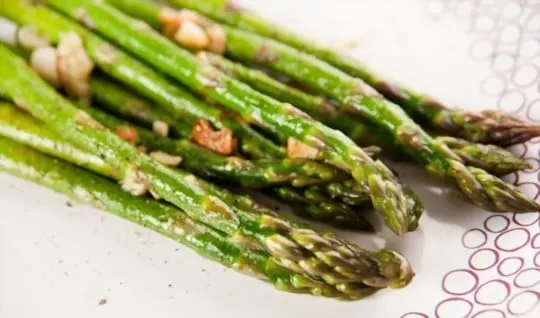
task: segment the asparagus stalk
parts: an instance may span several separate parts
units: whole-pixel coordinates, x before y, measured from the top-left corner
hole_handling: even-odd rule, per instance
[[[56,191],[67,195],[73,200],[100,208],[127,220],[149,228],[174,240],[194,250],[200,254],[224,265],[267,282],[284,291],[350,300],[361,299],[377,290],[371,287],[358,288],[356,295],[342,293],[333,286],[317,281],[279,265],[277,260],[263,252],[248,249],[239,245],[230,237],[190,218],[183,211],[151,199],[132,196],[121,190],[119,186],[108,180],[82,169],[75,167],[64,162],[44,155],[21,145],[0,137],[0,171],[4,171],[48,187]]]
[[[263,187],[273,184],[281,184],[289,182],[293,187],[303,187],[310,183],[318,183],[341,178],[339,172],[332,168],[310,160],[286,159],[267,161],[247,161],[237,157],[230,157],[226,158],[216,155],[189,155],[194,151],[189,149],[197,146],[192,145],[185,150],[187,141],[177,142],[183,145],[177,145],[169,140],[162,140],[157,141],[146,131],[137,129],[140,140],[147,148],[161,150],[184,157],[183,166],[189,171],[205,177],[238,182],[245,187]],[[364,208],[369,202],[369,194],[349,182],[337,182],[333,181],[307,190],[296,189],[293,196],[289,187],[279,187],[270,192],[289,203],[294,203],[296,214],[327,222],[337,226],[368,231],[372,230],[367,221],[359,216],[357,212],[346,205]],[[106,108],[128,117],[137,117],[139,121],[149,125],[157,120],[167,120],[141,99],[121,87],[102,77],[98,80],[94,77],[92,84],[94,98],[106,105]],[[101,123],[113,130],[127,125],[124,123],[104,118]],[[342,204],[334,202],[323,193],[327,191],[336,199],[346,198]],[[357,199],[353,202],[346,200],[349,191]],[[103,117],[90,108],[89,112],[98,119]],[[321,199],[315,200],[315,196],[329,200],[321,204]],[[181,135],[190,135],[188,131]]]
[[[304,190],[302,193],[300,189],[287,186],[281,187],[274,187],[267,191],[270,195],[274,195],[288,203],[293,207],[294,213],[301,217],[325,222],[334,226],[345,229],[360,230],[368,232],[373,232],[374,228],[364,217],[359,218],[357,213],[354,213],[348,205],[337,203],[323,193],[317,188]]]
[[[285,156],[285,151],[259,134],[245,123],[240,122],[223,111],[200,100],[183,88],[169,81],[166,77],[103,40],[72,22],[39,6],[34,8],[30,4],[21,4],[19,0],[4,4],[1,9],[2,13],[7,17],[20,24],[25,24],[33,26],[50,39],[53,43],[57,43],[64,32],[75,31],[84,39],[85,49],[90,57],[101,71],[132,88],[136,90],[171,115],[168,116],[175,120],[193,122],[200,119],[204,119],[211,122],[217,129],[230,128],[241,141],[240,146],[242,151],[256,158],[281,157]]]
[[[336,166],[349,171],[358,182],[369,189],[373,206],[381,213],[386,224],[396,233],[401,235],[407,232],[407,217],[411,209],[401,186],[392,173],[382,162],[373,160],[360,148],[344,135],[323,125],[289,104],[281,103],[258,92],[246,85],[223,74],[209,64],[199,60],[188,52],[179,48],[173,43],[154,32],[136,27],[137,21],[125,15],[107,4],[84,0],[70,1],[48,1],[46,3],[72,17],[76,18],[83,11],[88,19],[92,21],[92,29],[105,35],[135,55],[189,87],[209,97],[241,115],[246,121],[255,123],[281,136],[295,138],[316,149],[320,158]]]
[[[435,175],[443,177],[455,184],[472,203],[491,211],[517,211],[522,212],[539,210],[540,204],[522,194],[516,187],[506,184],[483,170],[465,166],[460,158],[443,143],[432,138],[396,105],[386,100],[363,82],[346,74],[326,63],[273,40],[265,38],[239,30],[227,27],[228,54],[242,60],[257,61],[320,90],[339,101],[344,111],[353,116],[367,118],[376,134],[383,136],[410,156],[424,165],[428,171]],[[261,49],[274,58],[261,60],[257,56]],[[494,193],[505,193],[504,197]],[[483,171],[483,177],[479,177],[481,171]]]
[[[98,105],[127,118],[136,117],[137,121],[142,123],[149,127],[156,121],[163,121],[167,122],[167,118],[163,116],[142,99],[118,85],[103,77],[99,77],[98,81],[95,76],[92,82],[92,88],[100,88],[92,91],[94,98],[101,103]],[[299,175],[303,175],[327,181],[340,179],[339,173],[330,167],[310,160],[284,160],[285,165],[290,166],[290,170],[286,173],[291,173],[295,172]],[[369,194],[363,189],[357,186],[353,182],[349,181],[342,184],[339,182],[332,182],[327,185],[321,185],[334,197],[351,197],[350,192],[354,197],[359,198],[358,203],[352,205],[365,205],[369,198]],[[306,180],[299,178],[290,184],[297,187],[306,185]],[[374,157],[379,150],[371,147],[364,148],[364,151]],[[162,150],[175,152],[174,147],[169,146]],[[191,131],[179,132],[183,135],[190,135]],[[221,178],[231,178],[233,175],[222,175]],[[201,170],[207,170],[212,171],[217,169],[210,167]],[[224,159],[215,159],[225,165]],[[249,164],[245,163],[241,169],[245,169]],[[117,126],[121,126],[126,123],[116,123]],[[192,129],[189,127],[180,127],[180,129]],[[209,177],[220,177],[215,175],[205,175]],[[99,114],[93,113],[94,117]],[[104,119],[105,123],[109,120]],[[218,168],[217,171],[223,170]]]
[[[0,102],[0,136],[11,139],[36,149],[40,151],[86,168],[97,173],[114,179],[118,179],[114,174],[115,171],[101,159],[83,152],[61,138],[43,124],[9,104]],[[374,230],[370,223],[362,216],[348,207],[331,202],[313,202],[301,194],[296,194],[300,199],[283,196],[283,198],[294,202],[296,209],[293,211],[300,216],[307,217],[326,222],[345,228],[364,231],[372,231]],[[106,120],[109,124],[112,120]],[[144,131],[140,134],[144,135]]]
[[[450,108],[426,94],[416,92],[401,85],[390,81],[370,70],[367,66],[356,60],[319,45],[285,28],[279,26],[254,14],[241,9],[230,0],[169,0],[172,4],[200,12],[218,21],[277,40],[297,49],[311,54],[353,76],[360,78],[373,87],[388,99],[398,104],[406,110],[408,114],[431,129],[446,135],[463,138],[473,142],[506,146],[527,141],[540,135],[540,126],[529,123],[498,111],[488,110],[480,112],[472,112]]]
[[[199,176],[236,182],[247,188],[260,187],[267,187],[272,184],[282,184],[289,183],[295,186],[300,186],[323,181],[315,177],[340,177],[338,172],[322,167],[318,163],[301,160],[286,159],[275,161],[263,161],[253,162],[237,157],[223,157],[204,150],[186,140],[173,141],[165,138],[159,138],[149,131],[135,126],[95,109],[79,105],[78,107],[84,110],[94,117],[97,121],[112,131],[128,128],[135,133],[140,144],[146,147],[148,151],[163,151],[170,154],[182,156],[182,168]],[[374,231],[372,226],[361,214],[347,206],[334,202],[329,198],[320,193],[318,188],[312,187],[307,190],[298,190],[295,197],[282,195],[280,197],[294,203],[296,214],[327,222],[345,228],[366,231]],[[22,131],[26,134],[32,134],[32,126],[42,130],[47,130],[37,125],[33,126],[33,121],[23,117],[12,108],[3,108],[0,104],[0,115],[4,115],[5,119],[0,119],[0,126],[6,126],[16,131],[7,137],[18,138],[17,134],[23,129],[13,129],[11,122],[19,122],[31,132]],[[64,142],[58,142],[57,138],[39,139],[39,134],[35,139],[39,143],[46,139],[47,153],[52,154],[59,148],[72,152],[78,152],[75,148]],[[290,194],[290,188],[282,187],[287,190]]]
[[[86,111],[101,124],[113,131],[125,128],[132,129],[140,145],[144,145],[148,151],[161,151],[182,157],[182,167],[191,172],[207,177],[233,181],[249,188],[257,187],[261,188],[277,184],[305,184],[311,182],[323,182],[318,177],[328,178],[340,177],[339,172],[336,176],[334,171],[324,170],[319,174],[307,175],[315,169],[310,169],[310,164],[302,160],[297,161],[288,159],[272,161],[266,160],[253,162],[237,157],[223,157],[207,151],[186,140],[179,140],[175,141],[165,138],[160,138],[151,132],[115,118],[96,109],[78,105],[78,107]],[[18,142],[27,143],[43,152],[49,153],[57,148],[61,152],[78,152],[76,148],[65,142],[61,143],[55,135],[46,126],[15,109],[8,104],[0,103],[0,134],[6,135],[11,138],[17,137]],[[91,161],[94,157],[84,159],[85,155],[79,154],[77,160],[87,163],[83,167],[96,172],[90,165],[99,163]],[[114,176],[111,168],[110,169],[96,171],[109,177]],[[72,161],[65,157],[60,156],[63,160]]]
[[[279,183],[290,182],[296,186],[302,186],[307,183],[320,182],[320,180],[301,175],[308,173],[312,175],[317,174],[324,179],[337,175],[334,171],[315,162],[307,162],[303,160],[289,160],[285,159],[279,162],[259,162],[255,165],[239,158],[224,158],[207,153],[186,141],[176,143],[166,140],[156,141],[146,132],[139,132],[138,137],[145,141],[146,146],[174,153],[185,155],[184,165],[188,170],[204,176],[216,178],[232,179],[244,186],[254,186],[261,187]],[[138,98],[131,96],[118,85],[105,79],[102,75],[92,78],[91,84],[94,96],[111,110],[115,111],[140,122],[155,126],[155,123],[168,121],[173,128],[175,132],[187,137],[191,137],[191,127],[185,123],[177,120],[171,121],[169,115],[157,108],[151,106]],[[331,202],[324,204],[324,213],[320,212],[319,202],[314,202],[304,193],[298,193],[299,197],[303,195],[302,205],[295,201],[295,207],[306,212],[294,211],[301,215],[309,214],[313,218],[317,218],[329,222],[334,218],[333,224],[353,229],[372,231],[371,225],[355,211],[350,208]],[[126,123],[111,120],[102,114],[96,113],[91,109],[85,109],[105,124],[109,122],[109,128],[125,128]],[[366,202],[365,197],[362,203]],[[311,194],[314,189],[310,189]]]
[[[171,115],[161,108],[151,105],[151,103],[131,95],[119,84],[101,75],[96,74],[92,76],[90,83],[92,96],[93,100],[101,107],[112,113],[149,129],[153,129],[159,123],[165,123],[169,128],[170,132],[170,136],[188,139],[191,138],[193,125],[185,120],[175,119],[171,119]]]
[[[217,54],[204,52],[199,55],[230,75],[235,77],[262,92],[277,99],[295,105],[315,118],[331,127],[342,131],[359,144],[377,144],[384,147],[388,150],[391,146],[380,141],[371,133],[369,125],[358,118],[349,116],[341,112],[325,98],[308,94],[278,81],[261,71],[249,68],[241,64],[233,62]],[[498,146],[475,143],[462,139],[445,136],[433,138],[438,142],[443,143],[455,152],[465,163],[485,170],[496,175],[500,176],[528,168],[528,164],[510,152]],[[394,148],[389,152],[397,152]]]
[[[295,187],[301,187],[343,177],[339,171],[312,161],[288,159],[249,161],[239,157],[225,157],[206,151],[186,140],[179,140],[175,141],[165,138],[159,138],[151,132],[115,118],[96,109],[86,107],[78,105],[106,127],[114,131],[125,128],[131,129],[136,135],[140,143],[146,147],[148,151],[163,151],[170,154],[183,156],[182,167],[188,171],[204,177],[238,183],[246,188],[265,188],[271,185],[290,184]],[[289,203],[294,203],[294,212],[300,216],[308,216],[313,219],[326,222],[344,228],[368,231],[374,230],[369,222],[355,210],[348,206],[334,202],[322,193],[320,188],[313,186],[307,189],[299,189],[295,191],[295,196],[287,195],[294,191],[290,187],[282,186],[275,189],[274,193]],[[369,202],[365,195],[362,208],[366,207]],[[338,182],[331,182],[330,186]],[[351,187],[349,191],[355,189]]]
[[[124,187],[135,194],[141,194],[140,187],[183,209],[192,218],[234,237],[241,244],[260,248],[281,259],[288,259],[287,267],[301,268],[315,278],[321,278],[345,292],[356,289],[359,283],[377,287],[400,287],[406,285],[413,277],[412,271],[404,258],[395,251],[385,250],[375,253],[348,247],[348,245],[328,235],[322,235],[302,225],[280,218],[270,211],[256,204],[248,197],[234,195],[225,190],[203,181],[181,170],[171,170],[136,149],[105,128],[87,113],[75,107],[59,95],[36,75],[21,58],[16,56],[4,46],[0,44],[0,91],[21,107],[46,124],[57,133],[83,150],[96,154],[117,170],[122,177]]]
[[[540,204],[529,198],[515,187],[480,169],[465,166],[459,157],[444,144],[433,139],[414,122],[401,108],[385,99],[360,79],[354,78],[322,61],[271,39],[264,38],[241,30],[221,25],[227,36],[227,53],[237,59],[247,61],[261,63],[298,81],[319,90],[338,101],[346,112],[354,116],[360,116],[370,123],[373,131],[404,151],[410,156],[424,165],[426,169],[434,175],[443,177],[451,182],[474,204],[487,210],[506,212],[511,211],[526,212],[540,210]],[[135,16],[146,18],[151,15],[156,17],[153,22],[159,21],[159,14],[164,7],[140,0],[108,0],[112,3]],[[160,41],[145,34],[140,36],[157,47],[163,53],[170,43]],[[135,2],[145,3],[146,15],[138,14],[138,10],[144,6],[129,6]],[[105,33],[113,27],[102,27],[101,32]],[[109,22],[114,15],[114,10],[110,10]],[[131,46],[129,42],[123,44],[127,47]],[[64,11],[70,11],[66,5]],[[101,11],[108,11],[103,6]],[[138,51],[133,46],[132,51]],[[121,27],[114,27],[115,31]],[[100,7],[97,5],[88,7]],[[127,34],[122,38],[128,38]]]
[[[446,136],[441,136],[434,139],[437,141],[443,143],[448,146],[465,162],[469,165],[482,169],[498,176],[502,176],[517,171],[530,168],[530,166],[527,162],[516,156],[512,153],[498,146],[487,144],[481,144],[472,142],[462,139]]]
[[[450,181],[474,204],[487,210],[504,212],[511,211],[524,212],[540,210],[540,204],[529,198],[516,188],[489,174],[483,170],[465,166],[460,158],[444,144],[433,139],[424,131],[396,105],[386,100],[360,79],[354,78],[324,62],[273,40],[230,27],[222,26],[227,34],[227,53],[237,59],[252,62],[257,62],[289,76],[302,83],[317,89],[337,100],[342,106],[343,110],[351,115],[365,118],[371,125],[372,129],[377,135],[398,147],[414,159],[423,164],[428,171],[437,176],[443,177]],[[115,3],[126,3],[137,0],[114,0]]]

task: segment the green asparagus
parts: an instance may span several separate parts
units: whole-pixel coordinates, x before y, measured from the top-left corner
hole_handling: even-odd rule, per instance
[[[258,62],[280,71],[306,84],[313,86],[339,101],[344,111],[350,115],[365,118],[374,132],[381,138],[385,138],[417,161],[425,165],[426,169],[434,175],[443,177],[455,184],[472,203],[491,211],[516,211],[521,212],[536,211],[540,209],[540,205],[520,192],[516,187],[504,183],[497,178],[482,170],[474,169],[465,166],[460,158],[443,143],[432,138],[396,105],[386,100],[363,82],[346,74],[326,63],[273,40],[235,29],[227,27],[227,53],[238,59]],[[273,58],[260,59],[260,49]],[[483,171],[484,177],[477,177]],[[493,195],[501,192],[506,195]]]
[[[291,103],[329,126],[342,131],[359,144],[377,144],[390,150],[392,145],[384,144],[380,141],[370,132],[369,125],[367,125],[358,118],[352,117],[342,113],[329,101],[322,97],[311,95],[284,84],[272,78],[261,71],[249,68],[238,63],[233,62],[219,55],[205,52],[201,56],[228,74],[237,78],[266,94],[282,101]],[[528,168],[527,163],[510,152],[498,146],[475,143],[452,137],[442,136],[433,138],[438,142],[442,142],[455,152],[465,163],[485,170],[496,175],[500,176]],[[388,151],[396,156],[402,155],[395,149]]]
[[[375,285],[374,287],[402,287],[412,280],[413,272],[405,259],[395,251],[385,250],[375,253],[365,251],[360,253],[328,235],[322,235],[302,225],[280,218],[269,210],[256,204],[247,197],[234,195],[225,190],[201,180],[181,170],[172,170],[140,152],[135,148],[105,128],[87,113],[75,107],[39,78],[24,61],[0,44],[0,91],[22,108],[46,124],[58,134],[63,136],[77,146],[100,157],[118,171],[122,178],[124,188],[133,194],[143,194],[148,191],[181,208],[192,218],[234,237],[241,243],[261,248],[276,257],[289,259],[288,266],[301,268],[314,277],[323,279],[339,288],[343,293],[356,288],[358,284]]]
[[[156,143],[144,130],[141,143],[151,149],[163,150],[171,153],[180,155],[185,158],[183,166],[189,171],[205,177],[222,179],[241,183],[244,187],[263,187],[271,184],[291,182],[293,187],[302,187],[310,183],[318,183],[335,179],[340,179],[340,175],[335,170],[314,161],[297,159],[283,159],[279,161],[259,161],[251,162],[235,157],[224,158],[217,155],[205,155],[206,160],[199,160],[202,156],[185,156],[182,150],[185,146],[178,147],[166,139]],[[314,201],[309,194],[318,193],[319,196],[324,196],[324,192],[328,192],[333,196],[328,200],[339,199],[346,205],[363,208],[369,203],[369,195],[350,182],[329,182],[307,190],[297,189],[295,195],[303,198],[294,202],[296,207],[301,202],[308,205],[303,207],[297,211],[299,215],[306,215],[301,211],[306,211],[313,218],[329,222],[333,216],[336,220],[332,224],[342,227],[370,230],[365,225],[367,221],[359,219],[355,211],[350,208],[334,202],[326,202],[321,212],[320,200]],[[120,113],[127,117],[137,117],[137,120],[150,126],[157,120],[167,120],[141,99],[105,78],[101,77],[97,82],[95,76],[92,82],[92,89],[99,86],[97,90],[92,91],[94,98],[106,104],[106,108],[114,112]],[[282,195],[282,193],[289,193],[289,189],[274,189],[273,193],[290,203],[293,196]],[[101,122],[105,125],[114,130],[116,126],[123,127],[126,123],[108,124]],[[364,149],[371,155],[375,155],[373,147]],[[347,200],[350,196],[347,192],[353,193],[356,201]],[[97,118],[98,114],[88,111]],[[352,222],[347,225],[345,220]],[[262,174],[256,174],[259,169]],[[266,170],[262,166],[269,166]],[[184,135],[191,134],[187,131]]]
[[[355,212],[351,213],[351,208],[347,205],[334,202],[331,198],[321,193],[318,188],[305,190],[301,193],[302,190],[286,186],[274,187],[267,191],[270,195],[274,195],[286,202],[292,206],[295,214],[304,218],[320,221],[324,221],[329,224],[345,229],[360,230],[368,232],[374,231],[373,226],[363,217],[359,218]]]
[[[54,43],[58,42],[63,33],[70,31],[76,31],[84,40],[85,48],[88,54],[101,71],[133,88],[155,103],[155,106],[164,109],[174,120],[193,122],[200,119],[208,120],[218,129],[229,128],[234,132],[235,136],[241,139],[240,146],[243,152],[258,158],[275,157],[285,156],[285,151],[259,134],[246,124],[239,121],[223,111],[200,100],[181,87],[170,82],[167,78],[120,50],[74,23],[51,11],[39,6],[35,6],[17,1],[4,1],[0,10],[6,17],[22,25],[31,25]]]
[[[170,114],[158,107],[155,107],[148,102],[128,95],[126,90],[120,85],[102,75],[97,74],[92,76],[90,83],[91,88],[92,98],[99,106],[104,108],[109,112],[125,118],[137,124],[147,128],[155,130],[159,123],[164,123],[170,132],[169,136],[190,139],[192,134],[193,124],[188,121],[174,118],[172,120]],[[168,136],[169,134],[162,134]]]
[[[106,210],[125,219],[149,228],[170,238],[196,251],[202,255],[245,274],[250,275],[274,285],[277,289],[290,292],[303,293],[346,300],[357,300],[376,292],[375,288],[366,286],[357,289],[355,295],[347,294],[339,291],[333,286],[317,281],[279,265],[279,261],[265,253],[240,246],[230,237],[190,218],[181,210],[148,198],[134,197],[121,190],[119,186],[99,176],[56,159],[51,158],[21,145],[0,137],[0,170],[35,182],[67,195],[73,200]]]
[[[368,188],[374,208],[381,213],[387,226],[400,236],[407,232],[408,216],[412,208],[399,183],[390,170],[381,161],[375,161],[353,142],[344,135],[323,125],[289,104],[281,103],[258,92],[246,85],[225,75],[209,64],[199,60],[188,52],[181,49],[167,39],[152,31],[139,27],[140,23],[108,5],[101,2],[80,0],[74,1],[55,1],[48,0],[44,2],[76,19],[83,10],[87,19],[92,21],[91,26],[93,30],[105,35],[130,52],[189,87],[213,99],[228,108],[239,113],[247,121],[261,126],[279,135],[295,138],[314,148],[319,158],[348,171],[359,183]]]
[[[480,169],[465,166],[460,158],[444,144],[433,139],[424,131],[396,105],[386,100],[361,80],[350,76],[322,61],[278,42],[234,28],[222,26],[227,34],[227,53],[237,59],[252,62],[257,62],[287,75],[303,83],[318,89],[338,101],[346,113],[365,119],[375,134],[400,149],[419,162],[431,173],[449,180],[473,203],[487,210],[504,212],[509,211],[526,212],[540,210],[540,204],[529,198],[515,187],[508,184]],[[126,3],[139,0],[114,0],[115,3]],[[498,192],[505,195],[496,195]]]
[[[502,112],[490,110],[479,112],[472,112],[450,108],[426,94],[418,93],[401,85],[387,80],[374,72],[360,62],[352,58],[344,56],[332,50],[319,45],[314,42],[247,11],[243,10],[231,0],[168,0],[172,3],[180,7],[191,9],[199,12],[221,22],[267,37],[272,38],[313,55],[342,70],[352,76],[360,78],[373,87],[388,99],[398,104],[406,110],[414,119],[443,134],[463,138],[473,142],[506,146],[526,141],[540,135],[540,126],[515,118]]]

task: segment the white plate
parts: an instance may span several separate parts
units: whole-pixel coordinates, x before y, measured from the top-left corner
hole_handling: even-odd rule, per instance
[[[277,292],[269,286],[205,260],[174,242],[113,216],[82,206],[68,207],[65,198],[40,187],[0,173],[0,318],[63,317],[326,317],[472,317],[506,317],[523,313],[524,317],[539,317],[540,277],[540,226],[538,213],[521,216],[491,214],[481,211],[446,194],[420,169],[412,167],[400,168],[404,180],[421,194],[427,209],[419,231],[401,239],[381,234],[375,238],[346,233],[348,238],[373,246],[397,247],[410,259],[418,275],[408,288],[396,291],[384,291],[366,301],[347,303]],[[459,1],[295,0],[243,0],[247,6],[299,31],[335,45],[352,39],[358,41],[358,47],[347,52],[361,57],[380,72],[440,97],[445,101],[468,109],[499,108],[540,121],[539,67],[540,63],[540,7],[537,1],[503,0],[481,1],[463,0]],[[531,171],[509,176],[509,180],[519,184],[532,195],[540,196],[538,156],[540,145],[539,141],[514,147],[517,153],[530,159],[535,168]]]

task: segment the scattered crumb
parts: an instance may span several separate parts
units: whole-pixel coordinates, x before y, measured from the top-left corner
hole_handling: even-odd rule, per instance
[[[203,268],[202,267],[201,272],[206,272],[206,270],[207,269]]]
[[[175,248],[175,252],[178,252],[179,250],[179,248]]]
[[[73,207],[73,203],[70,201],[66,201],[65,205],[68,207],[71,207],[69,208]]]
[[[64,261],[60,259],[59,261],[58,259],[58,264],[62,264],[63,262]]]
[[[122,282],[118,283],[122,286],[124,286],[124,282]]]
[[[98,305],[101,306],[106,304],[107,303],[107,299],[102,298],[102,299],[99,300]]]
[[[168,287],[172,287],[172,284],[168,284]]]
[[[63,273],[65,277],[69,277],[69,273],[65,272]]]

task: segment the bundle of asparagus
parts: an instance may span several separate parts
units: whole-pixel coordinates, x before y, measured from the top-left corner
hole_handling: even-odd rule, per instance
[[[296,214],[343,227],[366,231],[374,231],[363,211],[374,207],[392,232],[402,235],[417,228],[423,209],[419,196],[400,182],[397,177],[378,157],[379,147],[392,157],[408,156],[432,173],[452,182],[472,203],[491,211],[524,212],[540,210],[540,205],[497,177],[526,168],[528,164],[499,146],[523,141],[540,133],[540,128],[492,111],[479,114],[452,111],[419,94],[384,81],[355,62],[311,43],[254,15],[236,9],[224,0],[170,0],[176,6],[196,10],[175,9],[145,0],[45,0],[40,4],[23,1],[0,0],[0,14],[21,25],[14,48],[0,45],[0,97],[8,101],[0,104],[0,170],[34,181],[162,233],[219,262],[273,284],[277,289],[348,300],[360,299],[387,287],[400,288],[407,285],[415,275],[405,258],[393,250],[367,251],[330,233],[320,233],[303,224],[280,216],[248,195],[226,188],[230,184],[263,192],[291,205]],[[256,64],[287,76],[310,88],[310,93],[295,88],[252,66]],[[385,98],[398,103],[418,124],[400,108]]]
[[[341,55],[330,49],[323,47],[288,30],[243,9],[231,0],[169,0],[169,2],[180,7],[194,10],[229,25],[273,39],[305,52],[311,54],[353,76],[362,79],[387,98],[403,107],[410,116],[430,128],[455,137],[459,137],[475,142],[502,145],[510,145],[526,141],[540,135],[540,127],[523,121],[501,112],[491,110],[475,113],[459,109],[452,109],[426,94],[415,92],[399,84],[393,83],[377,74],[357,60]],[[112,1],[119,3],[124,1]]]
[[[362,120],[374,131],[394,147],[406,153],[421,164],[431,173],[447,180],[460,190],[464,197],[479,207],[492,211],[527,211],[538,210],[539,204],[525,196],[518,190],[482,169],[465,165],[464,161],[444,143],[432,138],[399,107],[386,99],[360,79],[353,77],[315,57],[271,39],[201,18],[203,27],[219,26],[226,36],[225,49],[227,54],[239,60],[258,63],[289,76],[301,83],[318,90],[336,100],[343,112]],[[195,89],[202,89],[173,68],[167,68],[161,61],[168,59],[174,64],[193,64],[211,67],[209,62],[192,60],[186,51],[174,50],[172,43],[165,41],[154,33],[141,32],[129,27],[130,18],[106,5],[88,1],[78,1],[68,4],[61,1],[47,0],[52,6],[75,17],[75,7],[83,7],[93,21],[95,29],[114,40],[119,44],[163,71]],[[108,0],[109,3],[154,26],[159,25],[167,35],[170,24],[171,9],[152,2],[141,0]],[[257,107],[261,114],[266,111],[269,115],[278,111],[284,104],[260,96],[256,91],[249,91],[250,101],[258,101],[249,108]],[[217,93],[212,95],[213,90],[203,89],[206,94],[220,100],[219,92],[235,92],[227,89],[231,78],[213,70],[214,77],[219,77],[221,86]],[[241,112],[246,106],[223,99],[221,104]],[[164,54],[149,58],[144,52],[152,47]],[[263,116],[257,120],[261,124],[268,125],[274,122]],[[176,40],[177,44],[185,46],[184,41]],[[114,23],[101,23],[102,20],[110,21],[114,19]],[[118,28],[126,32],[121,35],[117,32]],[[321,131],[316,129],[316,135],[325,134]],[[315,148],[318,144],[309,144]],[[330,162],[337,163],[326,158]]]

